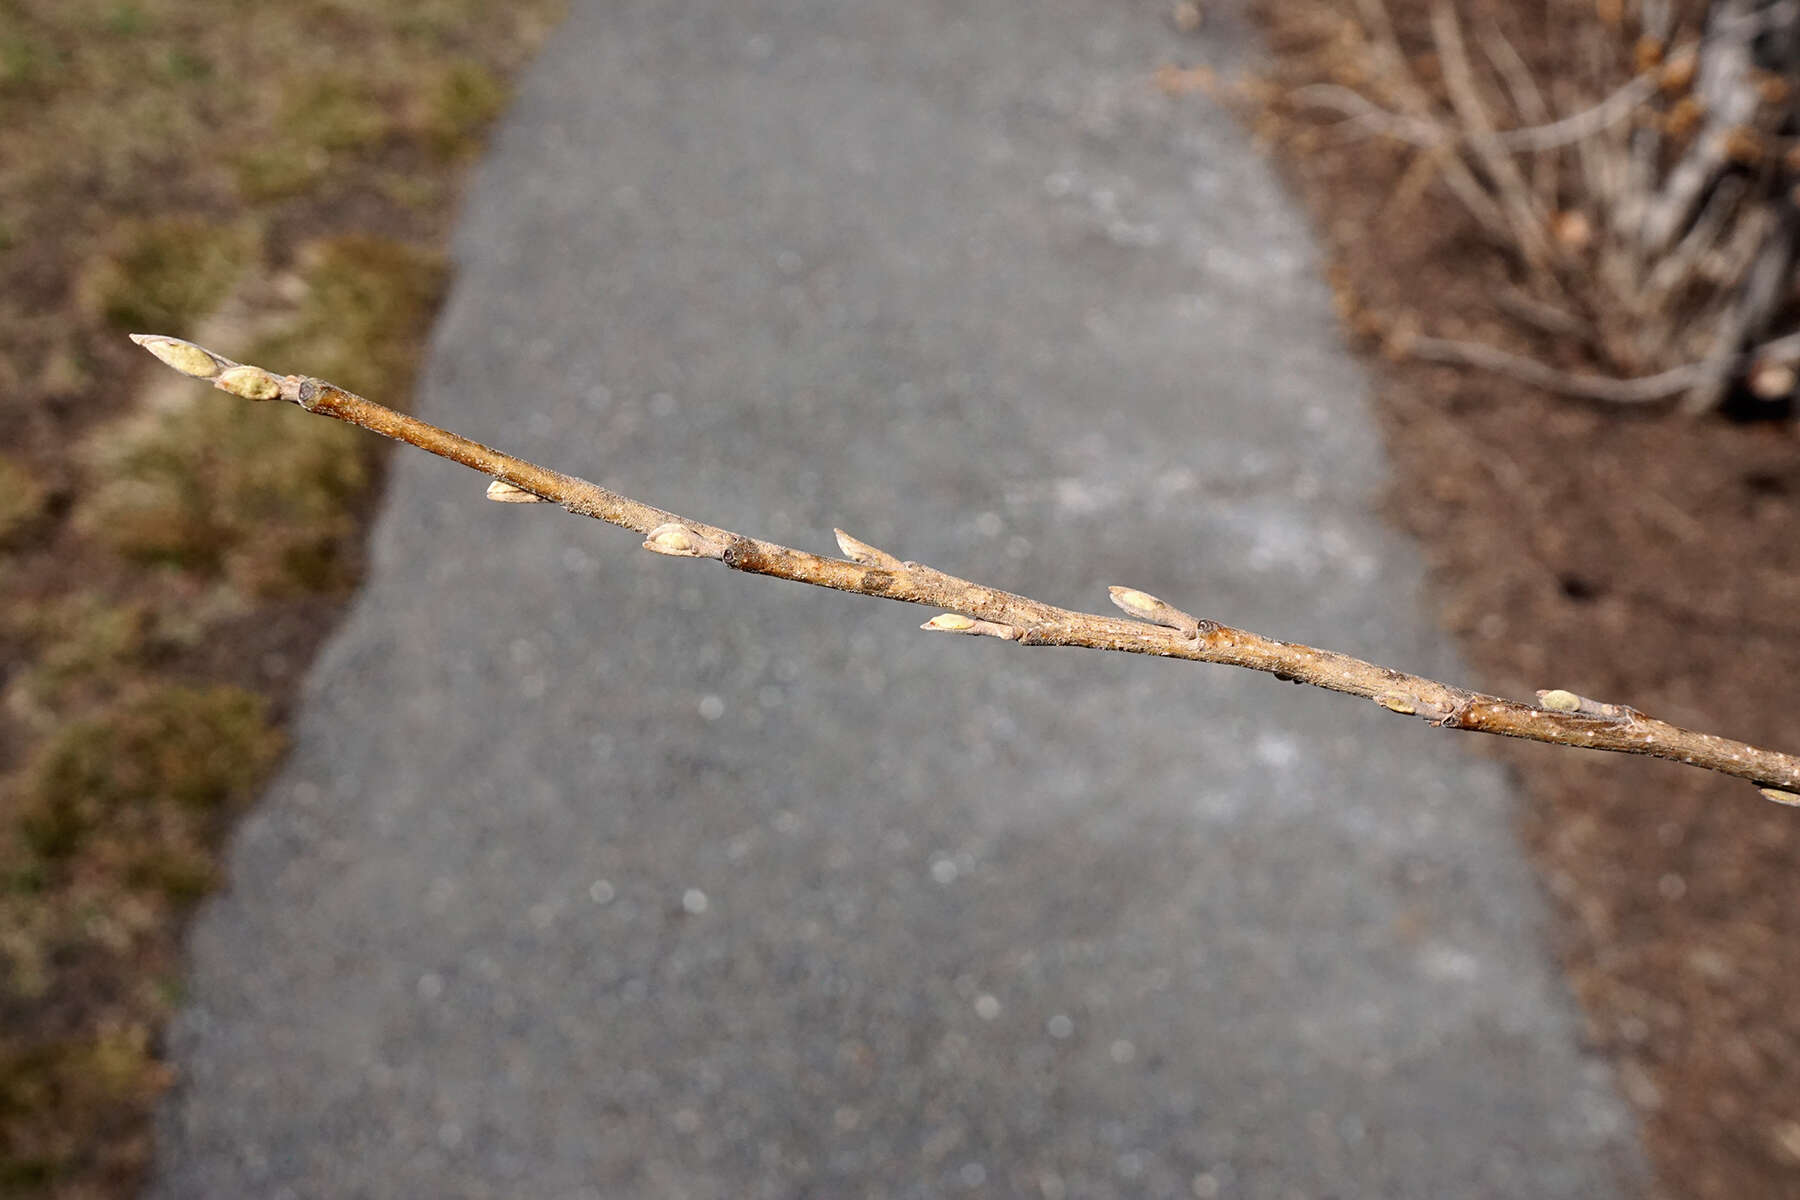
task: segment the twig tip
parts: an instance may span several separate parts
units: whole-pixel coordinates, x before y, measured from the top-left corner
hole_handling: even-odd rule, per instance
[[[214,379],[237,364],[188,341],[164,335],[146,334],[131,334],[130,339],[171,368],[191,377],[205,379]]]
[[[1108,590],[1112,600],[1116,605],[1130,614],[1153,620],[1164,606],[1162,601],[1153,596],[1138,590],[1112,585]]]

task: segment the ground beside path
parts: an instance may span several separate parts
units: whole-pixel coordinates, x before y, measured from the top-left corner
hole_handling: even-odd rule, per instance
[[[1422,543],[1441,624],[1457,637],[1481,686],[1515,696],[1549,685],[1634,706],[1685,725],[1788,751],[1800,744],[1800,485],[1800,429],[1789,404],[1733,404],[1733,415],[1692,418],[1654,408],[1589,405],[1541,393],[1499,374],[1383,360],[1371,337],[1375,401],[1393,468],[1386,512]],[[1709,1199],[1800,1194],[1800,1118],[1791,1086],[1800,1057],[1800,1010],[1788,1000],[1800,987],[1800,820],[1734,780],[1656,762],[1489,740],[1484,747],[1516,770],[1527,799],[1524,829],[1558,909],[1559,952],[1582,1004],[1589,1042],[1609,1057],[1642,1123],[1656,1178],[1669,1195]],[[1509,264],[1443,187],[1418,189],[1414,149],[1340,128],[1326,133],[1329,118],[1280,138],[1278,154],[1325,236],[1340,310],[1354,327],[1492,339],[1572,368],[1598,370],[1573,339],[1533,338],[1505,308]],[[1550,96],[1576,66],[1570,40],[1506,4],[1467,0],[1458,7],[1469,28],[1504,28]],[[1268,3],[1275,78],[1289,88],[1319,80],[1321,26],[1296,7]],[[1425,0],[1391,0],[1386,6],[1404,37],[1426,39],[1433,6]],[[1565,26],[1602,18],[1570,11]]]
[[[1218,670],[917,635],[919,611],[779,585],[639,553],[632,536],[524,506],[487,505],[466,471],[402,454],[375,534],[366,589],[312,677],[288,767],[238,837],[230,888],[196,924],[191,999],[171,1044],[183,1081],[164,1110],[158,1195],[1182,1195],[1612,1195],[1635,1163],[1634,1134],[1602,1066],[1583,1055],[1501,775],[1455,739],[1352,702]],[[438,423],[700,518],[824,549],[835,524],[892,551],[1059,603],[1101,607],[1108,583],[1140,586],[1220,618],[1441,675],[1462,670],[1420,612],[1416,556],[1371,513],[1382,457],[1356,369],[1338,345],[1306,230],[1229,117],[1153,87],[1173,35],[1151,14],[1093,2],[1011,13],[932,4],[581,5],[529,77],[474,191],[419,410]],[[1241,62],[1248,42],[1219,21],[1183,52]]]

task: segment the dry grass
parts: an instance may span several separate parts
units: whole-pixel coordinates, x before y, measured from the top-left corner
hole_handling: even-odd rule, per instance
[[[558,0],[492,6],[475,0],[306,0],[286,5],[244,5],[225,0],[0,0],[0,414],[9,438],[0,471],[0,1195],[87,1196],[133,1193],[150,1154],[148,1110],[167,1080],[156,1037],[175,1000],[181,915],[220,878],[219,850],[232,818],[276,760],[283,703],[359,568],[361,520],[381,465],[375,448],[332,425],[154,389],[123,331],[229,327],[264,360],[338,372],[377,394],[404,396],[444,278],[439,254],[460,172],[507,95],[507,82],[554,18]]]

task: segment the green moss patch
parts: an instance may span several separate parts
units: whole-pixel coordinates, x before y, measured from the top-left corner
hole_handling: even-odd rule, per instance
[[[245,198],[252,201],[276,200],[304,191],[321,180],[344,155],[377,147],[398,130],[392,98],[384,98],[369,76],[340,70],[296,74],[283,81],[271,140],[243,148],[235,157],[236,181]]]
[[[303,254],[304,297],[293,320],[248,350],[245,359],[277,372],[295,371],[324,378],[392,406],[405,407],[416,365],[417,349],[442,293],[445,273],[441,254],[390,239],[354,234],[315,241]]]
[[[3,695],[8,709],[41,729],[53,726],[61,714],[88,701],[111,700],[121,682],[133,677],[151,639],[155,618],[150,604],[142,600],[116,604],[101,594],[86,591],[47,602],[22,604],[8,610],[0,621],[0,631],[33,647],[30,663],[10,680]]]
[[[504,82],[480,63],[466,59],[445,64],[427,90],[426,106],[422,123],[424,132],[436,153],[447,158],[460,156],[476,148],[478,136],[499,113],[508,95]]]
[[[222,224],[191,216],[166,216],[129,223],[116,237],[112,246],[89,265],[81,285],[88,310],[115,328],[128,332],[158,332],[179,335],[190,330],[194,321],[216,307],[256,252],[256,237],[244,223]]]
[[[13,457],[0,454],[0,548],[4,548],[25,534],[43,512],[48,496],[48,490],[28,465]]]
[[[0,797],[0,855],[11,867],[0,890],[0,1147],[0,1195],[55,1194],[73,1176],[130,1178],[144,1161],[148,1143],[141,1116],[167,1082],[168,1071],[154,1056],[154,1031],[175,995],[149,972],[135,982],[131,964],[167,960],[161,929],[217,883],[218,850],[233,814],[249,797],[281,752],[282,740],[262,698],[234,687],[161,684],[65,726],[39,746],[25,770]]]
[[[214,577],[229,577],[254,594],[326,589],[342,581],[314,570],[290,578],[280,565],[291,556],[316,558],[351,529],[347,503],[363,490],[369,477],[368,453],[348,427],[309,418],[298,410],[260,409],[216,392],[201,392],[184,409],[157,414],[104,451],[101,482],[83,503],[82,518],[94,535],[132,559]]]
[[[302,74],[286,82],[276,127],[279,136],[292,147],[339,151],[361,149],[380,141],[393,130],[392,101],[383,99],[368,75],[347,71]]]
[[[78,856],[123,862],[135,869],[168,853],[208,846],[229,804],[247,793],[278,755],[283,739],[270,724],[264,700],[228,685],[199,688],[168,684],[95,716],[70,723],[41,747],[24,776],[18,822],[25,844],[42,859],[61,864]]]
[[[250,596],[329,591],[347,586],[348,540],[354,532],[354,502],[367,490],[376,444],[352,428],[279,405],[255,405],[215,392],[186,387],[169,410],[134,420],[103,438],[96,462],[97,485],[82,507],[81,518],[96,535],[133,559],[226,579]],[[305,254],[303,297],[293,315],[245,357],[276,370],[305,370],[394,403],[404,403],[417,345],[441,290],[442,272],[437,256],[388,240],[356,235],[324,240]]]

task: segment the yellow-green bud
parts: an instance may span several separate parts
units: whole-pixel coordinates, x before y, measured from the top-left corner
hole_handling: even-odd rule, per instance
[[[216,387],[247,400],[258,401],[272,400],[280,396],[280,383],[272,374],[261,368],[248,365],[238,365],[230,368],[219,374],[213,383]]]
[[[140,335],[131,335],[133,340],[171,368],[194,378],[212,378],[220,372],[222,364],[214,355],[193,343],[160,335]]]

